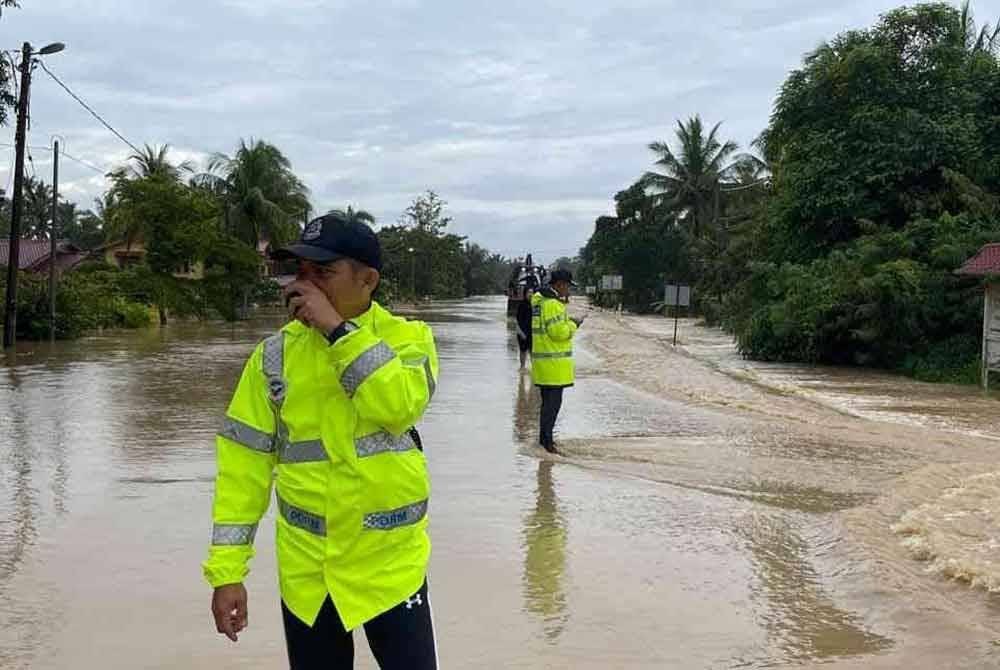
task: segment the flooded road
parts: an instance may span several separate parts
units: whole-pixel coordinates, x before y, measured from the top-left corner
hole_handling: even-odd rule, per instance
[[[566,456],[551,459],[535,448],[539,399],[517,367],[517,354],[499,299],[435,305],[419,314],[434,326],[441,358],[440,387],[422,427],[433,481],[431,590],[444,668],[788,668],[821,664],[837,667],[997,667],[1000,608],[989,591],[1000,583],[993,543],[1000,543],[1000,431],[995,404],[966,389],[932,387],[866,373],[752,365],[739,360],[723,336],[685,324],[679,351],[665,345],[666,321],[593,313],[578,349],[579,384],[568,392],[557,434]],[[161,332],[110,335],[22,350],[0,372],[0,668],[272,668],[285,666],[270,520],[261,530],[250,578],[250,627],[235,646],[215,634],[199,564],[206,552],[214,463],[213,436],[243,362],[254,344],[279,324],[264,318],[239,326],[178,325]],[[374,667],[359,633],[359,667]]]

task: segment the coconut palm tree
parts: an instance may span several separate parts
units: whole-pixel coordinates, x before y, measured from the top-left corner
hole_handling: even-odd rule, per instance
[[[360,222],[372,225],[376,222],[374,215],[365,210],[354,210],[352,206],[348,205],[346,210],[338,209],[332,209],[327,212],[328,215],[337,215],[351,222]]]
[[[964,46],[971,54],[982,53],[994,55],[1000,51],[1000,20],[993,27],[986,23],[978,30],[973,16],[970,0],[965,0],[962,5],[960,19],[961,38]]]
[[[143,149],[129,156],[126,172],[131,179],[139,179],[148,177],[159,176],[178,182],[184,174],[193,172],[193,167],[189,160],[175,165],[169,159],[170,145],[166,144],[157,146],[146,144]]]
[[[292,170],[290,160],[278,149],[269,143],[252,139],[248,142],[242,139],[236,152],[232,157],[222,154],[215,154],[209,163],[207,172],[196,177],[194,181],[195,185],[208,189],[219,197],[222,203],[225,229],[254,248],[265,238],[273,244],[282,244],[295,236],[298,230],[297,221],[309,212],[308,189]]]
[[[128,183],[146,179],[159,179],[179,184],[183,175],[194,171],[191,163],[187,161],[175,164],[169,160],[170,146],[166,144],[157,146],[146,144],[143,149],[129,156],[126,165],[113,170],[108,176],[112,184],[100,206],[100,216],[104,222],[103,228],[108,240],[123,239],[128,250],[143,234],[144,222],[122,214],[123,194],[128,191]]]
[[[34,176],[26,175],[22,186],[23,202],[23,235],[28,238],[41,240],[48,239],[49,229],[49,222],[51,214],[52,190],[50,186]]]
[[[738,149],[738,145],[731,141],[722,142],[718,139],[719,123],[706,134],[701,117],[696,115],[686,122],[678,121],[676,135],[680,146],[676,153],[667,142],[653,142],[648,147],[659,156],[655,164],[660,167],[660,172],[647,172],[641,180],[644,186],[653,190],[658,203],[680,211],[691,233],[696,237],[701,236],[707,229],[716,225],[719,215],[722,183],[731,168],[730,161]]]

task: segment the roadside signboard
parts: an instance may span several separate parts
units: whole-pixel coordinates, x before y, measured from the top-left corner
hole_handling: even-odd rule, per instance
[[[606,291],[615,290],[622,290],[623,286],[623,279],[621,275],[603,275],[601,281],[601,289]]]
[[[691,288],[687,285],[683,285],[667,284],[665,288],[665,294],[664,302],[666,306],[675,307],[689,307],[691,299]]]
[[[986,371],[1000,372],[1000,283],[987,284],[985,302],[983,350],[984,367]]]

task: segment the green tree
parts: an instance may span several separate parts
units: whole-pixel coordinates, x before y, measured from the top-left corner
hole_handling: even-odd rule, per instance
[[[57,319],[55,336],[60,339],[76,338],[89,331],[108,328],[137,328],[147,326],[151,321],[148,307],[131,299],[122,286],[123,271],[94,264],[89,267],[81,267],[61,278],[56,300]],[[49,339],[49,296],[46,276],[32,273],[20,273],[19,277],[17,334],[19,339],[39,341]],[[5,289],[6,276],[0,276],[0,292]]]
[[[0,54],[0,126],[6,125],[8,121],[9,110],[15,106],[17,101],[12,89],[13,87],[12,83],[17,76],[17,72],[12,67],[12,61],[7,58],[4,54]],[[2,18],[4,8],[16,8],[20,6],[17,0],[0,0],[0,18]]]
[[[349,221],[364,223],[370,225],[374,225],[376,221],[374,216],[366,210],[354,210],[352,206],[348,205],[345,210],[335,209],[331,209],[326,213],[330,215],[338,215]]]
[[[88,250],[93,249],[101,245],[105,238],[103,227],[103,219],[95,212],[91,210],[85,210],[81,212],[76,212],[73,203],[60,203],[60,218],[61,226],[60,237],[82,249]],[[69,206],[73,208],[72,215],[69,210]]]
[[[60,199],[58,210],[58,238],[84,249],[93,249],[105,241],[102,217],[89,210],[78,212],[76,204]],[[25,215],[23,223],[26,227],[24,233],[25,237],[33,239],[49,239],[49,220],[51,216],[51,190],[49,186],[36,179],[28,177],[25,183]],[[5,199],[0,207],[0,237],[9,236],[10,214],[10,199]]]
[[[204,291],[210,305],[228,322],[247,317],[245,307],[246,301],[256,299],[263,289],[260,273],[260,258],[256,250],[240,240],[219,231],[215,231],[206,248],[205,261]],[[247,289],[254,286],[254,290]]]
[[[384,274],[397,288],[399,295],[414,298],[426,296],[434,298],[460,298],[466,296],[465,273],[464,237],[445,232],[452,219],[446,213],[446,203],[432,191],[428,191],[414,200],[400,219],[400,225],[385,227],[378,231],[383,250]]]
[[[221,200],[224,230],[256,249],[263,238],[277,246],[294,239],[299,229],[297,222],[307,217],[309,212],[308,189],[293,171],[289,160],[277,147],[266,142],[252,139],[248,142],[243,139],[233,157],[218,153],[209,161],[208,172],[195,178],[196,185],[213,193]]]
[[[669,208],[681,213],[680,217],[694,237],[700,237],[706,230],[716,227],[720,215],[722,194],[722,183],[731,167],[730,161],[738,149],[738,145],[731,141],[721,141],[718,136],[721,123],[715,125],[706,135],[702,119],[697,115],[685,122],[678,121],[676,136],[679,146],[676,152],[665,142],[653,142],[648,146],[658,157],[656,163],[661,172],[647,172],[644,177],[643,184],[657,193],[659,201]]]
[[[441,299],[457,299],[465,296],[465,259],[463,251],[464,237],[451,234],[433,235],[423,230],[401,226],[388,226],[378,231],[383,253],[383,273],[398,289],[398,295],[411,299],[426,297]]]
[[[23,183],[22,190],[23,214],[21,221],[22,237],[39,240],[48,239],[49,233],[49,221],[51,217],[52,195],[52,187],[35,177],[26,174]]]
[[[667,271],[668,279],[695,284],[694,305],[712,324],[720,319],[724,293],[728,289],[731,272],[731,259],[727,257],[732,230],[745,215],[740,209],[747,197],[743,192],[757,187],[762,175],[762,162],[748,154],[737,154],[738,144],[720,139],[720,123],[707,132],[700,117],[696,115],[686,122],[678,121],[676,151],[664,142],[651,143],[650,147],[659,157],[656,163],[661,171],[646,173],[639,184],[651,192],[656,208],[653,218],[669,224],[665,234],[671,236],[671,266],[683,265],[686,277],[682,277],[673,269]],[[646,249],[633,250],[633,255],[655,262]],[[635,243],[648,244],[647,240],[640,236],[635,238]],[[631,196],[633,200],[646,195],[636,193]],[[646,283],[656,273],[647,273]]]
[[[137,179],[158,176],[170,181],[180,181],[182,177],[193,172],[193,166],[188,160],[175,165],[169,158],[170,146],[166,144],[158,146],[146,144],[143,149],[130,155],[125,169],[131,179]]]
[[[400,224],[436,236],[443,234],[445,230],[452,220],[450,216],[445,215],[446,202],[439,197],[433,190],[429,190],[417,197],[406,210],[400,220]]]
[[[807,360],[901,368],[925,378],[960,378],[974,368],[981,335],[981,293],[976,283],[956,278],[951,272],[985,241],[1000,239],[1000,130],[995,112],[1000,106],[1000,67],[995,54],[995,29],[976,30],[969,11],[936,2],[888,12],[870,29],[844,33],[807,56],[801,69],[792,73],[780,91],[770,125],[759,141],[772,173],[772,195],[745,237],[749,271],[727,304],[728,317],[745,355],[776,360]]]
[[[219,210],[216,201],[201,189],[191,187],[179,181],[181,172],[155,162],[149,163],[146,159],[161,156],[160,151],[153,156],[132,156],[132,165],[112,172],[109,199],[111,203],[105,217],[130,241],[141,237],[146,247],[145,270],[137,278],[137,288],[150,295],[158,308],[161,324],[166,324],[168,309],[183,314],[199,311],[198,300],[187,283],[174,277],[176,273],[183,273],[204,257],[208,243],[214,239]]]
[[[965,0],[961,7],[960,25],[962,32],[961,40],[969,52],[973,54],[982,54],[988,56],[995,56],[1000,50],[1000,20],[992,27],[988,24],[983,25],[978,31],[972,12],[970,0]]]
[[[872,30],[847,32],[807,57],[803,68],[790,75],[778,97],[772,122],[762,137],[767,159],[774,169],[775,200],[769,217],[772,258],[805,260],[826,254],[832,247],[859,237],[866,220],[899,228],[914,216],[956,210],[956,175],[962,175],[992,190],[1000,174],[1000,156],[992,148],[1000,138],[993,116],[997,103],[996,58],[968,51],[966,21],[955,8],[942,4],[928,4],[887,13]]]
[[[580,278],[585,284],[598,285],[602,275],[622,275],[624,287],[620,294],[600,292],[595,299],[605,306],[617,305],[619,301],[627,308],[642,312],[650,311],[654,302],[663,299],[663,287],[667,279],[689,281],[691,270],[688,245],[688,236],[681,227],[674,212],[646,195],[645,179],[641,180],[615,195],[616,216],[601,216],[595,222],[595,230],[580,254]]]
[[[514,268],[514,263],[501,255],[493,253],[475,243],[466,242],[464,249],[464,287],[466,296],[481,295],[497,295],[503,293],[508,279]]]

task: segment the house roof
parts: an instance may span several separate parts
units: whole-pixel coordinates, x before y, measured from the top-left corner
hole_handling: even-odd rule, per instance
[[[47,260],[50,252],[50,242],[46,240],[38,240],[20,239],[18,270],[24,270],[29,269]],[[9,261],[9,239],[1,239],[0,244],[0,265],[7,266]],[[78,247],[65,241],[57,241],[57,254],[76,253],[80,251]]]
[[[956,271],[956,274],[970,276],[1000,276],[1000,243],[993,243],[986,245],[973,257],[967,261],[961,268]]]
[[[143,243],[141,238],[137,236],[130,244],[125,238],[118,238],[104,243],[89,250],[89,253],[94,254],[98,254],[106,252],[114,247],[123,246],[127,246],[140,247]]]

